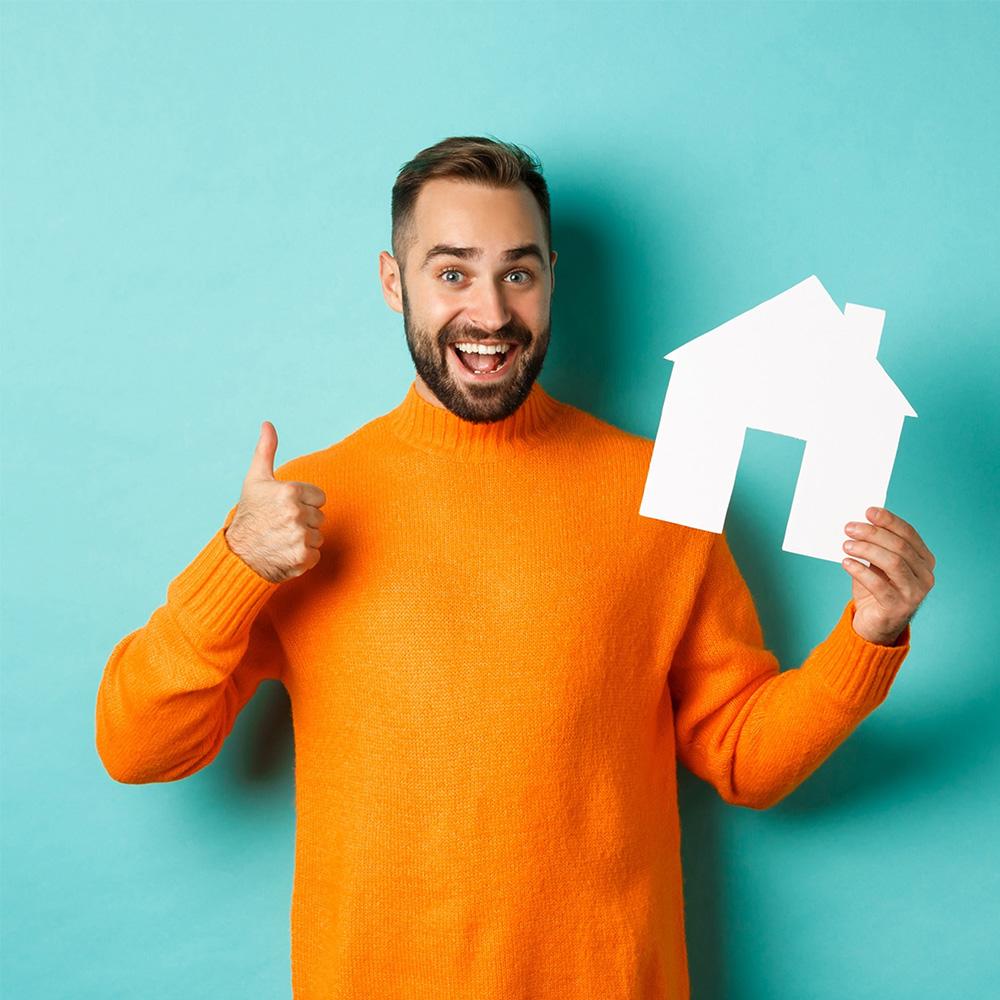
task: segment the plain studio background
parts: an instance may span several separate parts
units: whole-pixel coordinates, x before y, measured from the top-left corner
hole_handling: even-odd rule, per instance
[[[3,598],[3,994],[14,998],[142,999],[289,997],[289,911],[294,837],[292,737],[286,693],[272,681],[260,688],[213,765],[180,783],[117,785],[103,770],[94,746],[94,705],[101,672],[114,644],[148,617],[236,500],[263,418],[279,429],[278,463],[330,444],[399,403],[413,374],[399,315],[386,308],[377,285],[377,252],[389,247],[389,194],[397,169],[420,149],[448,135],[493,134],[536,151],[551,185],[557,270],[552,345],[541,379],[554,396],[652,438],[671,371],[666,352],[815,272],[834,297],[887,310],[879,358],[920,416],[905,422],[887,503],[922,532],[938,559],[937,585],[913,622],[913,649],[886,701],[802,787],[766,813],[728,807],[707,784],[680,773],[692,995],[699,1000],[877,1000],[991,996],[998,980],[998,821],[996,548],[1000,85],[1000,5],[503,3],[2,4]],[[759,607],[767,643],[790,668],[829,632],[851,588],[841,567],[779,549],[803,442],[750,431],[726,528]]]

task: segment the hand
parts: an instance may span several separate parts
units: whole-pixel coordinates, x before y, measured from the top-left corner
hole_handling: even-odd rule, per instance
[[[893,645],[934,583],[933,570],[936,560],[916,531],[906,521],[883,508],[871,507],[865,512],[870,523],[849,522],[844,528],[852,539],[844,543],[845,550],[870,562],[869,568],[855,559],[846,558],[841,565],[853,576],[852,596],[855,608],[852,624],[855,632],[871,642],[886,645]]]
[[[320,508],[326,501],[325,493],[318,486],[300,482],[275,480],[274,461],[277,448],[277,433],[270,421],[264,421],[234,517],[225,532],[225,538],[231,549],[262,577],[275,584],[300,575],[319,563],[323,536],[318,529],[325,519]]]

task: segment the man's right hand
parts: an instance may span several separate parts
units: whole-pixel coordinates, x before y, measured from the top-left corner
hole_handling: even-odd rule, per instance
[[[323,536],[318,529],[326,517],[320,508],[326,501],[326,495],[319,487],[308,483],[276,480],[274,476],[274,460],[277,448],[277,433],[272,423],[264,421],[234,517],[224,534],[230,549],[261,576],[273,583],[279,583],[301,575],[319,562]]]

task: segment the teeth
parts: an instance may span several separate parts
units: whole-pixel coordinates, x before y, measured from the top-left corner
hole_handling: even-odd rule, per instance
[[[505,353],[509,350],[510,344],[490,345],[484,345],[464,343],[458,343],[454,345],[457,349],[467,353],[492,354],[499,353]]]

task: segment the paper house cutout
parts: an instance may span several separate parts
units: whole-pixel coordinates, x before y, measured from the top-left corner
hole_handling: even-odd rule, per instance
[[[747,427],[804,439],[805,447],[782,546],[783,550],[838,562],[844,558],[845,524],[851,520],[866,522],[865,509],[884,504],[904,418],[918,415],[876,359],[885,313],[880,309],[848,303],[842,313],[815,274],[789,289],[684,344],[663,357],[675,362],[658,425],[639,514],[717,533],[722,532],[735,481]]]

